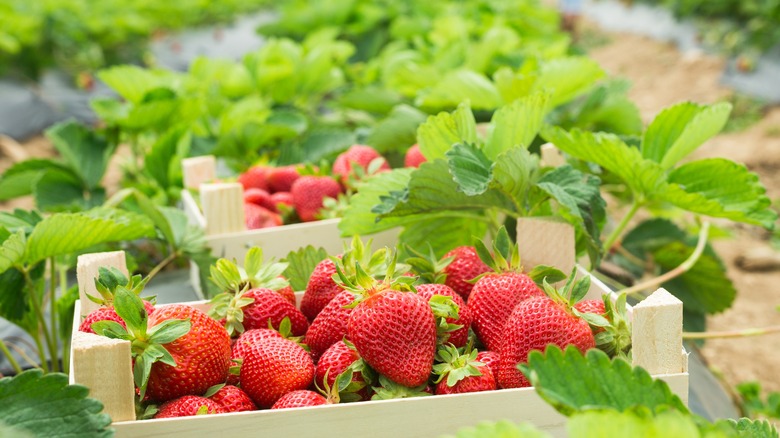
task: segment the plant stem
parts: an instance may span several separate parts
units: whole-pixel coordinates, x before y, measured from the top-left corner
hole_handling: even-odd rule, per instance
[[[46,357],[46,353],[41,342],[40,337],[41,331],[43,334],[46,342],[52,359],[57,355],[56,348],[53,344],[48,332],[44,315],[33,283],[27,270],[23,270],[26,284],[30,294],[30,301],[37,320],[38,320],[38,329],[33,337],[38,348],[42,367],[44,372],[48,372],[50,368]]]
[[[16,345],[10,342],[6,342],[6,346],[11,348],[15,352],[23,359],[25,360],[30,367],[39,368],[38,364],[28,355],[26,353],[23,349]]]
[[[3,339],[0,339],[0,349],[6,357],[16,373],[19,374],[22,372],[22,368],[16,360],[8,349]]]
[[[663,283],[672,279],[690,270],[696,263],[705,249],[707,241],[710,224],[705,221],[700,230],[697,245],[691,255],[681,264],[675,268],[659,276],[625,289],[619,292],[629,295],[638,293],[646,289],[656,287]]]
[[[71,341],[71,337],[69,334],[63,337],[63,354],[62,369],[64,373],[69,374],[69,358]],[[68,290],[67,281],[67,269],[60,268],[59,271],[60,278],[59,283],[61,290],[61,296],[65,296]],[[70,315],[71,322],[73,319],[73,315]],[[59,322],[62,324],[62,321]]]
[[[173,251],[163,260],[150,271],[146,278],[147,283],[150,280],[158,273],[167,265],[175,259],[178,255],[178,251]]]
[[[607,238],[604,242],[604,248],[608,253],[612,247],[615,243],[622,235],[625,229],[638,210],[643,204],[634,199],[631,206],[629,210],[618,225]]]
[[[771,326],[763,328],[755,328],[732,331],[708,332],[683,332],[683,339],[692,339],[690,340],[705,339],[732,338],[766,335],[774,333],[780,333],[780,325],[778,326]]]
[[[58,328],[58,316],[56,294],[57,277],[56,272],[56,265],[55,258],[51,256],[50,261],[49,297],[50,301],[50,335],[55,347],[52,358],[52,371],[59,371],[59,355],[55,348],[59,345]]]

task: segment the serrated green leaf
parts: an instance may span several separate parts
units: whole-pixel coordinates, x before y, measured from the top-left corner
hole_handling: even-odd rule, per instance
[[[421,153],[429,161],[439,158],[444,158],[446,152],[456,143],[462,142],[474,144],[477,140],[476,123],[470,106],[467,102],[459,104],[457,109],[451,113],[441,113],[435,116],[431,116],[417,129],[417,138]]]
[[[88,388],[80,385],[68,385],[68,379],[65,374],[57,373],[44,374],[38,369],[26,371],[14,377],[0,378],[0,421],[6,424],[37,436],[75,436],[87,438],[96,437],[109,437],[113,435],[113,430],[109,428],[111,420],[107,414],[101,413],[103,406],[98,400],[88,398]]]
[[[357,193],[352,196],[348,205],[338,226],[342,236],[361,235],[368,235],[382,230],[389,229],[404,222],[403,218],[390,218],[377,222],[377,214],[372,212],[373,207],[382,203],[380,197],[386,196],[395,191],[403,191],[407,186],[414,170],[410,168],[403,168],[381,173],[361,181],[357,187]]]
[[[99,188],[91,192],[87,191],[81,178],[71,171],[52,170],[44,174],[37,180],[33,190],[37,209],[50,212],[61,211],[74,211],[88,209],[100,205],[104,200],[104,190]]]
[[[659,198],[686,210],[710,216],[727,218],[736,221],[758,225],[772,229],[777,219],[777,214],[771,207],[771,202],[765,194],[766,190],[755,173],[749,172],[744,165],[720,158],[712,158],[687,163],[673,170],[669,175],[666,190],[659,194]]]
[[[106,139],[87,127],[75,122],[64,122],[56,125],[46,131],[46,135],[71,169],[79,175],[87,188],[94,189],[98,187],[107,169],[108,164],[116,148],[115,144],[109,143]]]
[[[387,116],[376,124],[366,140],[366,144],[370,145],[375,148],[378,152],[383,153],[390,151],[401,151],[416,143],[416,136],[418,127],[426,121],[426,114],[423,112],[411,106],[404,104],[394,106]]]
[[[577,158],[595,163],[608,170],[620,178],[635,194],[646,197],[655,193],[663,186],[665,176],[663,170],[657,163],[644,159],[638,149],[630,147],[616,136],[610,134],[586,132],[576,129],[567,132],[560,128],[554,127],[543,128],[542,136],[563,151]]]
[[[16,163],[7,169],[0,177],[0,201],[27,195],[32,194],[35,184],[47,171],[72,172],[67,166],[48,159],[30,159]]]
[[[515,147],[528,148],[542,126],[545,117],[549,110],[550,95],[545,93],[535,93],[524,98],[518,99],[508,105],[502,107],[493,114],[486,141],[483,151],[488,158],[496,160],[499,155]]]
[[[619,437],[656,438],[676,437],[683,438],[698,438],[702,436],[695,422],[691,416],[674,410],[663,412],[655,416],[646,414],[640,415],[632,411],[624,412],[618,412],[610,410],[599,410],[577,413],[570,418],[566,426],[569,438],[577,438]]]
[[[4,272],[22,260],[25,249],[26,238],[23,230],[19,230],[14,233],[10,233],[4,228],[0,228],[4,233],[7,236],[0,246],[0,273]]]
[[[599,408],[623,411],[639,406],[643,406],[653,411],[659,408],[669,407],[687,414],[688,410],[679,398],[673,394],[665,382],[653,379],[645,370],[639,367],[632,368],[625,360],[618,358],[611,360],[603,351],[591,349],[584,356],[575,346],[570,346],[563,352],[556,346],[552,345],[547,347],[544,354],[538,351],[532,351],[529,355],[528,364],[521,366],[524,373],[529,379],[541,397],[564,415],[571,415],[584,408],[591,409]]]
[[[449,165],[450,173],[458,186],[458,190],[469,196],[474,196],[482,194],[487,190],[492,177],[493,162],[478,148],[474,145],[466,143],[457,143],[445,154]]]
[[[725,102],[712,105],[700,105],[689,102],[685,102],[666,108],[660,112],[650,124],[645,132],[642,143],[642,156],[660,164],[662,168],[667,169],[674,167],[678,162],[692,152],[707,140],[722,130],[729,116],[731,109],[731,105]]]
[[[416,100],[417,106],[432,111],[452,108],[465,101],[470,102],[471,107],[478,109],[492,110],[501,106],[502,100],[497,88],[488,78],[479,73],[467,70],[456,70],[448,73],[432,87],[421,94]]]
[[[545,90],[551,93],[550,100],[550,106],[554,107],[569,101],[591,89],[597,81],[605,76],[605,72],[599,67],[598,63],[590,58],[584,57],[570,57],[554,59],[543,63],[539,69],[538,76],[532,87],[532,91],[540,91]]]
[[[536,178],[536,174],[539,167],[539,158],[521,147],[515,147],[501,154],[496,160],[493,170],[493,179],[490,187],[507,195],[512,201],[514,210],[521,211],[525,209],[526,203],[527,193],[531,184]]]
[[[778,432],[775,426],[770,422],[766,420],[762,420],[745,418],[741,418],[737,420],[733,419],[722,419],[717,421],[716,425],[726,427],[736,432],[735,436],[746,438],[778,438]]]
[[[92,210],[80,213],[66,213],[56,214],[48,217],[36,225],[28,240],[25,256],[25,263],[34,263],[52,256],[68,254],[75,252],[103,243],[136,239],[144,237],[151,237],[155,235],[154,228],[151,221],[144,217],[133,213],[102,208]]]
[[[10,321],[15,322],[23,320],[30,310],[28,295],[25,290],[25,281],[23,273],[15,268],[9,268],[0,274],[0,316]]]
[[[401,232],[398,239],[400,243],[409,245],[414,248],[421,248],[429,244],[433,247],[435,255],[441,256],[456,246],[472,245],[473,236],[484,236],[487,232],[487,223],[473,219],[454,216],[438,218],[421,218],[417,221],[408,223]]]
[[[548,438],[552,436],[538,429],[530,423],[516,424],[507,420],[503,420],[498,422],[484,422],[472,427],[460,429],[455,435],[444,435],[439,438]]]
[[[314,269],[320,262],[328,257],[327,251],[322,248],[315,248],[310,245],[291,252],[286,256],[284,260],[288,265],[284,272],[284,277],[288,279],[290,285],[294,291],[300,291],[305,290],[310,276]]]

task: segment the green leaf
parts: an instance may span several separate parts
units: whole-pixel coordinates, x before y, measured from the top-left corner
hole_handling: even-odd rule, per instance
[[[541,128],[545,117],[549,110],[550,94],[542,93],[535,93],[524,98],[518,99],[511,103],[498,109],[493,115],[483,151],[490,159],[495,160],[501,153],[518,146],[527,149]]]
[[[735,436],[750,438],[778,438],[778,432],[775,426],[767,420],[762,420],[745,418],[741,418],[737,420],[733,419],[722,419],[717,421],[716,425],[725,427],[736,432]]]
[[[39,437],[52,436],[75,436],[87,438],[96,437],[109,437],[113,435],[113,430],[109,428],[111,420],[107,414],[101,413],[103,406],[98,400],[88,398],[88,388],[80,385],[68,385],[67,375],[59,373],[44,374],[39,370],[35,369],[26,371],[14,377],[0,378],[0,420],[6,425],[18,428]]]
[[[464,101],[453,113],[441,113],[435,116],[431,116],[417,129],[417,138],[421,153],[429,162],[437,158],[444,158],[446,152],[456,143],[462,142],[475,144],[477,140],[476,123],[470,105]]]
[[[458,190],[469,196],[474,196],[482,194],[487,190],[492,177],[492,171],[493,163],[485,155],[481,150],[474,145],[466,143],[456,143],[446,154],[449,166],[450,172],[453,178],[458,185]]]
[[[549,284],[553,284],[565,280],[568,276],[558,269],[554,267],[543,265],[538,265],[531,270],[528,275],[537,285],[541,285],[543,280],[546,280]]]
[[[691,416],[684,413],[672,410],[666,411],[654,416],[647,414],[639,414],[633,411],[623,412],[618,412],[610,410],[598,410],[578,413],[569,418],[566,429],[570,438],[580,438],[616,437],[659,438],[674,437],[685,438],[698,438],[702,437],[695,421]]]
[[[98,187],[107,169],[108,164],[115,150],[116,146],[84,125],[72,121],[58,124],[47,130],[46,135],[52,142],[54,146],[71,169],[79,175],[87,188],[94,189]]]
[[[418,127],[426,121],[426,114],[419,110],[411,106],[404,104],[393,107],[389,114],[375,125],[371,133],[366,140],[366,144],[373,146],[378,152],[383,153],[390,151],[401,151],[416,143],[416,136]]]
[[[539,160],[538,156],[532,154],[527,150],[520,147],[515,147],[501,154],[496,160],[493,170],[493,180],[490,187],[505,194],[511,198],[514,204],[513,209],[519,211],[523,211],[526,206],[526,200],[529,188],[533,181],[537,179],[536,175],[539,168]]]
[[[122,65],[102,70],[98,74],[99,79],[105,83],[125,99],[134,104],[140,103],[149,92],[156,88],[172,83],[175,76],[174,74],[160,70],[151,70],[129,65]]]
[[[712,105],[700,105],[689,102],[685,102],[666,108],[660,112],[650,124],[645,132],[642,143],[642,156],[660,164],[662,168],[667,169],[674,167],[677,163],[692,152],[708,139],[720,132],[725,125],[731,111],[731,104],[725,102]]]
[[[357,141],[353,132],[347,129],[330,127],[317,127],[309,130],[302,140],[301,145],[303,156],[303,161],[311,163],[316,163],[320,160],[334,154],[341,152]]]
[[[189,145],[191,138],[187,127],[173,128],[157,139],[145,157],[144,162],[144,168],[161,187],[166,189],[174,185],[174,176],[181,173],[181,159],[187,155],[189,151]]]
[[[442,255],[457,246],[465,246],[473,244],[473,236],[485,236],[487,232],[487,223],[483,221],[474,219],[454,216],[446,216],[434,218],[421,218],[417,221],[406,224],[398,238],[400,244],[407,244],[414,248],[422,248],[430,243],[436,255]]]
[[[584,57],[570,57],[554,59],[543,63],[539,70],[537,80],[533,83],[532,91],[546,90],[550,92],[550,106],[554,107],[569,101],[591,89],[597,81],[605,76],[605,72],[599,67],[598,63],[590,58]]]
[[[118,287],[114,294],[114,306],[117,313],[125,322],[127,326],[127,330],[139,339],[146,339],[148,324],[148,315],[145,309],[142,301],[140,297],[123,287]]]
[[[190,320],[172,319],[170,320],[166,320],[155,326],[149,330],[149,341],[160,344],[167,344],[174,341],[187,334],[191,328]]]
[[[29,300],[28,295],[25,290],[25,281],[23,273],[14,267],[6,270],[0,274],[0,316],[12,322],[18,322],[23,320],[30,310]]]
[[[79,293],[78,284],[75,284],[66,290],[67,291],[57,299],[57,308],[59,321],[58,326],[60,332],[60,336],[64,339],[72,335],[72,328],[75,305],[75,301],[79,299]]]
[[[288,279],[293,290],[296,291],[301,291],[305,290],[310,276],[317,264],[328,257],[327,251],[322,248],[315,248],[309,245],[305,247],[289,253],[284,260],[288,265],[284,272],[284,277]]]
[[[44,159],[30,159],[16,163],[7,169],[0,177],[0,201],[11,199],[18,197],[32,194],[36,182],[47,172],[51,171],[72,172],[68,167],[52,160]]]
[[[360,182],[357,187],[357,193],[352,196],[348,205],[338,226],[342,236],[359,235],[367,235],[393,227],[404,222],[403,218],[390,218],[377,222],[377,214],[372,212],[373,207],[382,203],[381,196],[387,196],[391,193],[404,191],[409,183],[413,169],[409,168],[403,168],[377,174]]]
[[[552,436],[547,433],[539,430],[536,427],[529,423],[516,424],[508,420],[503,420],[496,422],[483,422],[473,427],[463,428],[458,431],[455,435],[445,435],[439,438],[548,438]]]
[[[643,158],[638,150],[627,145],[615,135],[600,133],[593,133],[574,129],[568,132],[556,127],[548,127],[543,129],[542,136],[561,150],[577,158],[597,164],[619,177],[635,194],[647,197],[657,192],[664,186],[664,171],[658,164]]]
[[[547,346],[545,353],[534,351],[529,354],[528,364],[520,365],[522,371],[529,379],[541,397],[564,415],[571,415],[580,410],[601,408],[623,411],[639,406],[644,406],[653,411],[665,407],[670,407],[687,414],[688,410],[679,398],[673,394],[665,382],[653,379],[645,370],[639,367],[632,368],[625,360],[618,358],[611,360],[602,350],[590,349],[584,356],[575,346],[569,346],[563,353],[556,345]]]
[[[771,207],[771,202],[765,194],[766,190],[755,173],[749,172],[744,165],[720,158],[712,158],[687,163],[669,173],[667,189],[657,196],[662,199],[686,210],[710,216],[727,218],[736,221],[758,225],[771,229],[777,219],[777,214]]]
[[[26,238],[23,230],[19,230],[12,234],[8,233],[5,228],[0,228],[0,230],[5,231],[7,236],[0,246],[0,273],[4,272],[21,261],[24,255]]]
[[[448,73],[431,88],[423,92],[416,100],[417,106],[429,110],[441,110],[456,107],[462,102],[470,102],[470,106],[477,109],[491,110],[501,106],[502,100],[497,88],[489,79],[482,74],[467,70],[456,70]]]
[[[51,212],[58,211],[84,210],[101,204],[104,199],[103,188],[91,193],[87,191],[79,176],[70,170],[66,171],[52,170],[42,175],[35,184],[33,192],[38,209]]]
[[[63,213],[50,216],[38,223],[29,237],[25,257],[25,263],[33,263],[53,256],[73,253],[103,243],[127,240],[132,240],[144,237],[155,237],[154,228],[151,221],[144,217],[133,213],[102,208],[92,210],[80,213]]]

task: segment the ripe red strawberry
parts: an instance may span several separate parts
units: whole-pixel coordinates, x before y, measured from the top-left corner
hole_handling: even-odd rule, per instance
[[[372,147],[364,145],[352,145],[349,149],[338,156],[334,162],[332,170],[333,174],[339,176],[342,183],[346,184],[350,175],[355,173],[355,167],[360,167],[363,174],[368,171],[369,164],[376,159],[383,160],[378,170],[390,170],[390,167],[386,160],[375,150]]]
[[[333,279],[333,275],[337,273],[335,263],[330,259],[326,258],[317,264],[310,277],[304,294],[302,298],[300,308],[302,312],[311,322],[333,298],[343,290]]]
[[[407,167],[411,167],[418,168],[422,163],[427,161],[421,152],[417,143],[407,150],[405,155],[404,166]]]
[[[498,370],[500,357],[498,353],[494,351],[485,350],[478,352],[477,357],[477,361],[482,363],[491,370],[491,371],[495,379],[498,375]]]
[[[267,168],[263,166],[253,166],[243,173],[238,178],[238,182],[241,183],[245,190],[252,188],[262,189],[268,191],[268,185],[266,181]]]
[[[469,329],[471,325],[472,317],[470,311],[462,298],[449,287],[442,284],[425,284],[416,286],[418,295],[428,302],[434,295],[449,296],[458,308],[459,318],[446,318],[447,324],[461,325],[462,327],[454,331],[447,333],[445,342],[450,343],[457,347],[461,347],[465,346],[468,340]]]
[[[211,414],[227,413],[223,406],[212,400],[202,397],[190,395],[186,395],[171,401],[169,401],[160,406],[159,410],[154,417],[155,419],[164,418],[170,418]]]
[[[584,313],[593,313],[599,315],[604,315],[606,312],[605,306],[603,301],[599,299],[593,299],[591,300],[584,300],[579,302],[574,306],[579,312]]]
[[[238,387],[231,385],[225,385],[212,395],[209,398],[223,407],[226,412],[235,412],[252,411],[258,409],[246,393]]]
[[[92,324],[98,321],[113,321],[119,323],[121,326],[126,328],[126,324],[116,312],[113,307],[101,307],[88,314],[79,326],[79,331],[89,333],[95,334],[95,331],[91,328]],[[147,301],[143,301],[144,308],[149,315],[153,313],[155,309],[154,305]]]
[[[309,325],[308,321],[304,315],[293,305],[278,292],[268,289],[261,288],[257,289],[252,289],[243,294],[242,298],[253,299],[253,302],[241,308],[243,312],[243,325],[246,330],[268,328],[269,322],[273,328],[279,328],[283,319],[286,317],[290,319],[291,325],[291,332],[293,336],[301,336],[305,334]]]
[[[225,382],[230,365],[231,348],[229,336],[222,326],[203,312],[188,305],[175,304],[158,307],[149,318],[148,324],[150,328],[165,321],[176,319],[190,319],[191,329],[187,334],[163,346],[175,360],[175,367],[156,361],[152,366],[147,389],[147,394],[150,399],[156,401],[165,401],[192,394],[202,394],[211,386]]]
[[[433,368],[433,372],[439,376],[436,380],[436,394],[454,394],[495,390],[496,382],[492,372],[485,364],[477,361],[478,352],[472,349],[466,353],[460,353],[454,346],[446,345],[439,350],[436,357],[438,363]]]
[[[580,292],[584,295],[588,286],[581,287],[585,282],[589,287],[589,281],[586,277],[571,288],[572,282],[568,282],[562,293],[545,284],[545,292],[550,296],[532,297],[517,305],[507,320],[504,332],[503,342],[499,351],[500,356],[498,382],[502,388],[527,387],[531,384],[517,368],[517,363],[527,363],[528,355],[532,350],[544,351],[547,345],[553,344],[563,349],[572,344],[583,353],[591,348],[595,348],[595,339],[588,322],[574,314],[573,306],[581,297],[575,295]]]
[[[355,364],[360,358],[356,350],[347,345],[344,341],[339,341],[328,348],[321,356],[317,362],[315,378],[315,384],[320,388],[334,388],[336,380],[339,376]],[[369,400],[369,391],[362,373],[357,370],[353,370],[351,382],[347,389],[339,394],[341,401],[347,402],[350,401]]]
[[[281,216],[265,208],[255,204],[249,203],[244,203],[245,220],[245,224],[248,230],[273,227],[282,225],[283,223]]]
[[[281,409],[303,407],[310,407],[328,404],[328,400],[320,394],[309,390],[298,390],[287,393],[276,401],[270,409]]]
[[[351,304],[355,299],[354,295],[349,291],[342,290],[339,294],[337,294],[313,320],[306,334],[304,343],[309,346],[311,353],[315,360],[321,356],[329,347],[343,339],[347,332],[347,325],[353,309],[347,306]]]
[[[296,166],[285,166],[271,169],[267,175],[267,182],[269,187],[272,192],[289,192],[293,184],[300,176],[297,170]]]
[[[336,199],[341,192],[341,186],[332,178],[325,176],[304,176],[297,179],[292,185],[291,192],[293,199],[293,205],[300,219],[305,222],[316,221],[319,213],[323,206],[323,199],[327,197]]]
[[[414,387],[424,384],[430,375],[436,351],[436,324],[434,316],[427,302],[417,294],[387,289],[373,294],[357,305],[353,310],[348,323],[347,336],[354,344],[361,357],[380,374],[403,386]]]
[[[269,408],[280,398],[288,392],[309,387],[313,382],[315,367],[311,357],[302,347],[291,341],[284,339],[277,339],[272,337],[260,341],[252,346],[245,356],[241,367],[240,378],[241,387],[260,408]]]
[[[266,190],[257,188],[251,188],[244,190],[243,195],[244,202],[254,204],[268,209],[268,205],[271,205],[271,196]]]
[[[293,207],[294,203],[292,194],[287,191],[282,192],[276,192],[271,195],[271,201],[274,207],[271,211],[279,212],[278,204],[283,204],[289,207]]]
[[[445,267],[443,271],[447,276],[445,282],[446,285],[450,287],[461,296],[464,300],[468,300],[472,289],[474,285],[468,282],[480,275],[491,271],[490,267],[483,263],[472,246],[461,246],[455,248],[447,253],[444,258],[454,257],[452,262]]]
[[[291,286],[291,284],[275,290],[278,293],[294,306],[296,306],[297,302],[295,294]],[[277,277],[286,281],[288,280],[283,276]]]
[[[262,340],[271,337],[280,339],[284,338],[278,331],[265,328],[263,329],[258,329],[248,330],[242,333],[234,342],[232,346],[231,357],[231,364],[237,366],[238,361],[243,361],[243,359],[251,347]],[[232,385],[238,384],[239,379],[237,374],[233,374],[233,369],[228,376],[227,380],[227,384]]]

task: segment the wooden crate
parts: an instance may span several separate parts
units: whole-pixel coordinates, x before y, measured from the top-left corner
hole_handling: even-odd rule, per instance
[[[202,156],[183,160],[184,184],[186,189],[198,189],[200,197],[200,205],[189,190],[182,191],[182,206],[190,222],[205,230],[207,244],[215,256],[243,261],[246,251],[253,246],[262,247],[265,258],[274,257],[280,260],[290,252],[309,245],[323,248],[330,254],[337,254],[342,252],[345,243],[349,243],[352,238],[341,238],[338,226],[340,219],[332,219],[253,230],[247,230],[244,221],[243,198],[243,187],[238,183],[212,183],[215,179],[215,160],[213,156]],[[366,237],[362,240],[372,239],[374,248],[396,245],[399,229],[392,229]],[[191,281],[196,290],[200,294],[198,266],[191,264]]]
[[[565,419],[539,397],[533,388],[511,389],[477,393],[367,402],[282,410],[249,412],[170,419],[135,421],[129,342],[113,340],[79,332],[73,332],[71,381],[91,388],[91,396],[100,399],[113,419],[117,437],[182,437],[224,434],[239,434],[271,436],[320,437],[364,436],[370,433],[372,437],[434,437],[488,420],[510,419],[517,422],[528,421],[556,436],[563,436],[565,432]],[[656,378],[666,381],[672,390],[687,404],[688,394],[688,357],[682,345],[682,302],[666,291],[660,289],[627,312],[633,323],[633,363],[643,367]],[[520,251],[527,266],[543,263],[564,269],[573,266],[573,230],[568,226],[536,219],[521,219],[518,224],[518,235],[521,239]],[[84,256],[79,261],[81,300],[77,304],[74,326],[76,330],[87,309],[84,293],[95,293],[92,279],[99,265],[117,266],[124,264],[123,253],[104,253]],[[605,294],[615,295],[604,284],[592,277],[588,298],[597,298]],[[204,301],[188,303],[205,310],[208,304]],[[580,267],[580,275],[591,275]],[[557,252],[554,247],[567,249]],[[563,244],[553,246],[556,241]]]

